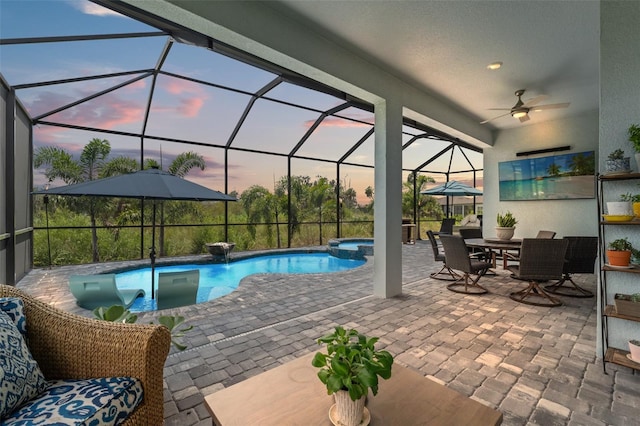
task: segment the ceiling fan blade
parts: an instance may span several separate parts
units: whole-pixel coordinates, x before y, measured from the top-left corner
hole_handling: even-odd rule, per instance
[[[506,111],[511,111],[511,108],[487,108],[487,110]]]
[[[488,122],[505,116],[510,115],[510,109],[509,112],[491,118],[480,122],[480,124],[484,124]]]
[[[535,105],[541,102],[549,96],[546,95],[540,95],[527,101],[523,104],[523,107],[530,107]]]
[[[530,118],[528,114],[525,115],[519,118],[519,120],[521,123],[530,120]]]
[[[531,109],[535,111],[542,110],[553,109],[566,108],[571,104],[569,103],[558,103],[556,104],[549,104],[536,106],[531,108]]]

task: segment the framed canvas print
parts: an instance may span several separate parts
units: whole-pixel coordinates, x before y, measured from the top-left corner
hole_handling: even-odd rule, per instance
[[[547,200],[595,198],[595,151],[582,152],[502,162],[499,163],[499,192],[501,201],[528,200]]]

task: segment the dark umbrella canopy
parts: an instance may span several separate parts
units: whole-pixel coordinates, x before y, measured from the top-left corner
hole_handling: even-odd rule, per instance
[[[33,192],[33,194],[48,195],[87,196],[94,196],[128,198],[150,200],[214,201],[237,201],[236,198],[189,181],[158,169],[146,169],[138,172],[84,182],[46,190]],[[154,279],[155,257],[155,231],[156,205],[154,201],[153,210],[152,246],[150,252],[152,281],[151,286],[151,294],[154,299],[155,284]]]
[[[237,201],[236,198],[186,180],[158,169],[148,169],[133,173],[79,183],[47,190],[34,192],[36,194],[79,196],[96,196],[161,200],[221,201]]]
[[[421,194],[430,195],[457,196],[478,196],[482,195],[482,191],[459,182],[455,181],[449,181],[442,185],[426,190],[420,192]]]

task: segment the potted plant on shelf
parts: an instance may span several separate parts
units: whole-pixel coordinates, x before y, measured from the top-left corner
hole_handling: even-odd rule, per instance
[[[635,194],[628,193],[620,195],[621,202],[630,203],[631,208],[626,207],[630,216],[631,211],[635,216],[640,217],[640,194]],[[609,203],[606,204],[609,205]]]
[[[378,391],[378,376],[384,379],[390,378],[393,361],[393,357],[389,352],[382,350],[375,350],[375,343],[380,339],[376,337],[368,337],[353,329],[346,330],[340,326],[336,326],[334,332],[318,339],[317,343],[326,345],[326,353],[320,352],[316,353],[312,361],[313,366],[319,368],[318,377],[326,386],[328,395],[334,394],[335,402],[329,412],[330,420],[335,424],[347,426],[356,426],[362,424],[370,415],[364,406],[369,387],[375,396]]]
[[[626,237],[621,239],[617,239],[609,243],[606,254],[608,259],[611,266],[619,266],[628,267],[630,263],[631,256],[634,249],[632,245]]]
[[[640,363],[640,340],[634,339],[628,341],[629,347],[629,351],[630,353],[628,357],[634,362],[639,363]]]
[[[628,132],[629,140],[632,144],[636,153],[635,154],[635,159],[640,171],[640,125],[636,124],[633,124],[629,127]]]
[[[622,294],[616,293],[614,297],[615,309],[617,314],[629,316],[640,317],[640,293],[630,294]]]
[[[509,240],[514,236],[515,226],[518,222],[511,212],[507,211],[505,214],[497,213],[497,219],[496,234],[498,239]]]
[[[616,149],[608,155],[608,159],[606,161],[606,170],[608,174],[628,173],[631,171],[630,166],[630,157],[624,157],[624,151],[621,149]]]

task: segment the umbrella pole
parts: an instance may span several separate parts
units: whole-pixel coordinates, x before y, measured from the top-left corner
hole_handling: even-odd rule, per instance
[[[154,299],[155,285],[155,260],[156,256],[155,245],[155,233],[156,211],[156,204],[154,199],[153,203],[152,224],[152,245],[150,250],[151,268],[151,296],[152,300]]]

